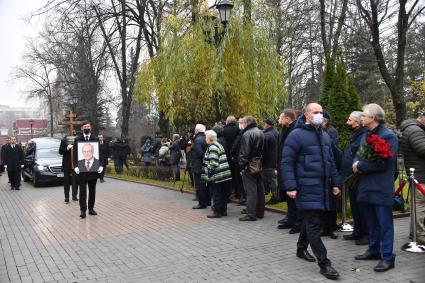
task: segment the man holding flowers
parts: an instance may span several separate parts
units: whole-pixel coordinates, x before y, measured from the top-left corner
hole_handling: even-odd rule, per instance
[[[362,123],[368,130],[367,135],[361,140],[361,148],[353,165],[353,172],[359,176],[358,193],[357,200],[364,204],[364,209],[367,216],[367,223],[369,231],[369,249],[363,254],[355,257],[356,260],[380,260],[374,269],[377,272],[382,272],[394,268],[395,256],[393,253],[394,232],[392,211],[394,190],[394,179],[396,163],[396,153],[398,150],[398,140],[394,133],[386,127],[384,120],[385,116],[384,110],[377,104],[369,104],[363,107],[362,119]]]

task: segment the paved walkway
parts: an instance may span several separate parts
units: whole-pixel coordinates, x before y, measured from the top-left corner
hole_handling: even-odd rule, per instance
[[[99,215],[80,219],[78,202],[64,204],[62,187],[34,188],[28,184],[24,184],[21,191],[11,191],[7,183],[7,178],[4,174],[0,179],[0,282],[197,282],[201,281],[220,282],[321,282],[329,281],[319,274],[318,265],[305,262],[295,257],[295,245],[298,236],[276,229],[276,222],[282,215],[266,212],[265,219],[255,222],[238,222],[240,207],[230,204],[228,217],[220,219],[207,219],[208,210],[191,210],[193,196],[163,189],[110,179],[98,185],[96,209]],[[364,248],[339,240],[324,239],[330,258],[341,275],[341,282],[425,282],[425,255],[401,252],[398,248],[407,241],[408,219],[395,220],[396,234],[395,244],[397,255],[396,268],[383,274],[376,274],[372,269],[376,262],[358,262],[353,260],[354,255],[363,252]]]

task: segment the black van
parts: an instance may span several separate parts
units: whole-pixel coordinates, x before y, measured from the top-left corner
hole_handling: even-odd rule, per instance
[[[62,170],[62,157],[59,153],[60,139],[45,137],[40,138],[34,138],[29,141],[24,152],[24,168],[22,171],[23,180],[26,182],[31,180],[35,187],[41,186],[43,184],[63,184],[64,174]]]

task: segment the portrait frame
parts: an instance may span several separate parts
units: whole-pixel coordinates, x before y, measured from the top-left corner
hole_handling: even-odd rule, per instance
[[[99,169],[100,165],[99,152],[99,142],[97,141],[85,141],[81,142],[76,143],[78,147],[77,150],[77,164],[80,172],[85,173],[97,173]],[[88,171],[86,165],[87,159],[89,159],[90,166]]]

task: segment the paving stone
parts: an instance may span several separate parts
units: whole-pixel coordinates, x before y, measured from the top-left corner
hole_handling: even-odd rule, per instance
[[[276,222],[283,217],[276,213],[266,212],[264,220],[248,223],[238,222],[241,207],[229,204],[228,217],[212,220],[205,217],[211,210],[192,210],[192,195],[107,178],[105,183],[97,185],[96,210],[100,215],[80,219],[78,202],[63,203],[63,187],[34,188],[29,184],[24,183],[21,191],[11,191],[4,175],[0,181],[0,282],[121,282],[278,282],[328,282],[320,273],[318,266],[298,259],[295,254],[298,235],[291,235],[285,230],[276,230]],[[364,252],[365,246],[360,247],[341,239],[334,240],[324,238],[329,257],[341,275],[341,282],[425,282],[425,255],[401,252],[399,247],[408,240],[409,219],[395,219],[395,235],[396,269],[379,275],[372,270],[376,262],[359,262],[354,260],[354,255]]]

